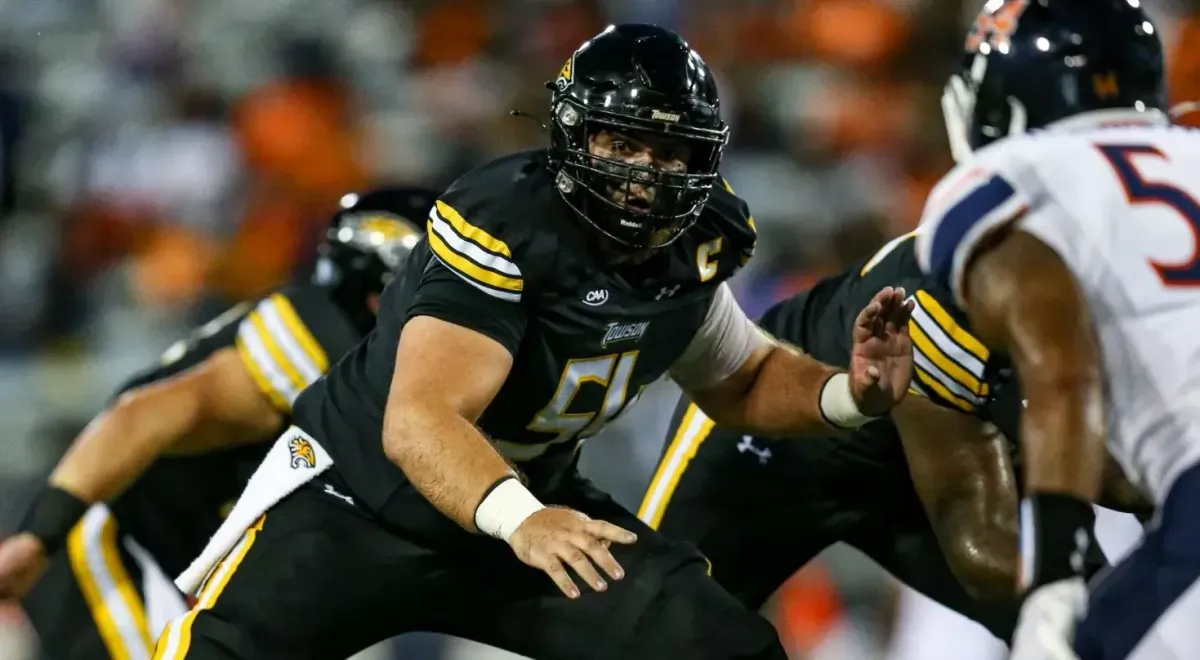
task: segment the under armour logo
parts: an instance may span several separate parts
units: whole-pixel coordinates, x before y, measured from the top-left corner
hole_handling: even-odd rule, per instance
[[[328,484],[324,484],[325,488],[324,492],[330,495],[340,499],[346,502],[351,506],[355,506],[355,502],[351,497],[341,493]]]
[[[745,453],[748,451],[756,455],[760,464],[763,465],[767,464],[772,455],[770,448],[763,448],[755,447],[753,443],[753,436],[747,435],[743,435],[741,440],[736,447],[740,453]]]
[[[655,297],[655,300],[659,300],[671,297],[680,289],[681,285],[677,285],[679,284],[669,287],[662,287],[658,293]]]

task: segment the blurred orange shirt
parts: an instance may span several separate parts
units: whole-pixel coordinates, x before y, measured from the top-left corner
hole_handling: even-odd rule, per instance
[[[216,284],[235,300],[253,296],[284,282],[307,255],[302,251],[311,244],[344,193],[366,187],[370,180],[362,155],[363,138],[354,118],[349,93],[335,85],[303,80],[286,80],[257,89],[242,100],[234,116],[234,129],[251,177],[246,214],[229,250],[219,260],[215,276]]]

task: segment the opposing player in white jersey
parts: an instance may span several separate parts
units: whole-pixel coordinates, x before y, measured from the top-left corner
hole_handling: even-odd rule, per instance
[[[1028,591],[1012,653],[1022,660],[1050,658],[1166,660],[1197,656],[1200,643],[1200,319],[1200,133],[1171,125],[1165,106],[1162,51],[1155,28],[1134,0],[991,0],[968,38],[965,70],[949,82],[944,103],[958,167],[936,188],[928,201],[916,250],[923,269],[950,286],[980,339],[1011,354],[1028,401],[1022,424],[1027,495],[1021,510],[1022,588]],[[1102,467],[1105,441],[1132,481],[1154,499],[1159,511],[1141,546],[1088,591],[1079,573],[1081,549],[1092,541],[1088,532]]]

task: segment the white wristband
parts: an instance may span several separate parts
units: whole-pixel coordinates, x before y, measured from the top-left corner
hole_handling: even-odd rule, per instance
[[[842,372],[834,375],[827,380],[820,393],[820,410],[826,422],[833,426],[844,429],[855,429],[877,418],[866,415],[860,411],[851,394],[849,378],[847,373]]]
[[[529,516],[545,507],[518,479],[509,477],[494,487],[478,505],[474,516],[476,527],[484,534],[506,541]]]

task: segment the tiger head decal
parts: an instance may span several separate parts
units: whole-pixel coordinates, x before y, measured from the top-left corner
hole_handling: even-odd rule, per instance
[[[302,437],[294,437],[289,442],[289,447],[291,458],[291,468],[296,469],[307,468],[311,469],[316,467],[316,459],[315,452],[310,442]]]

